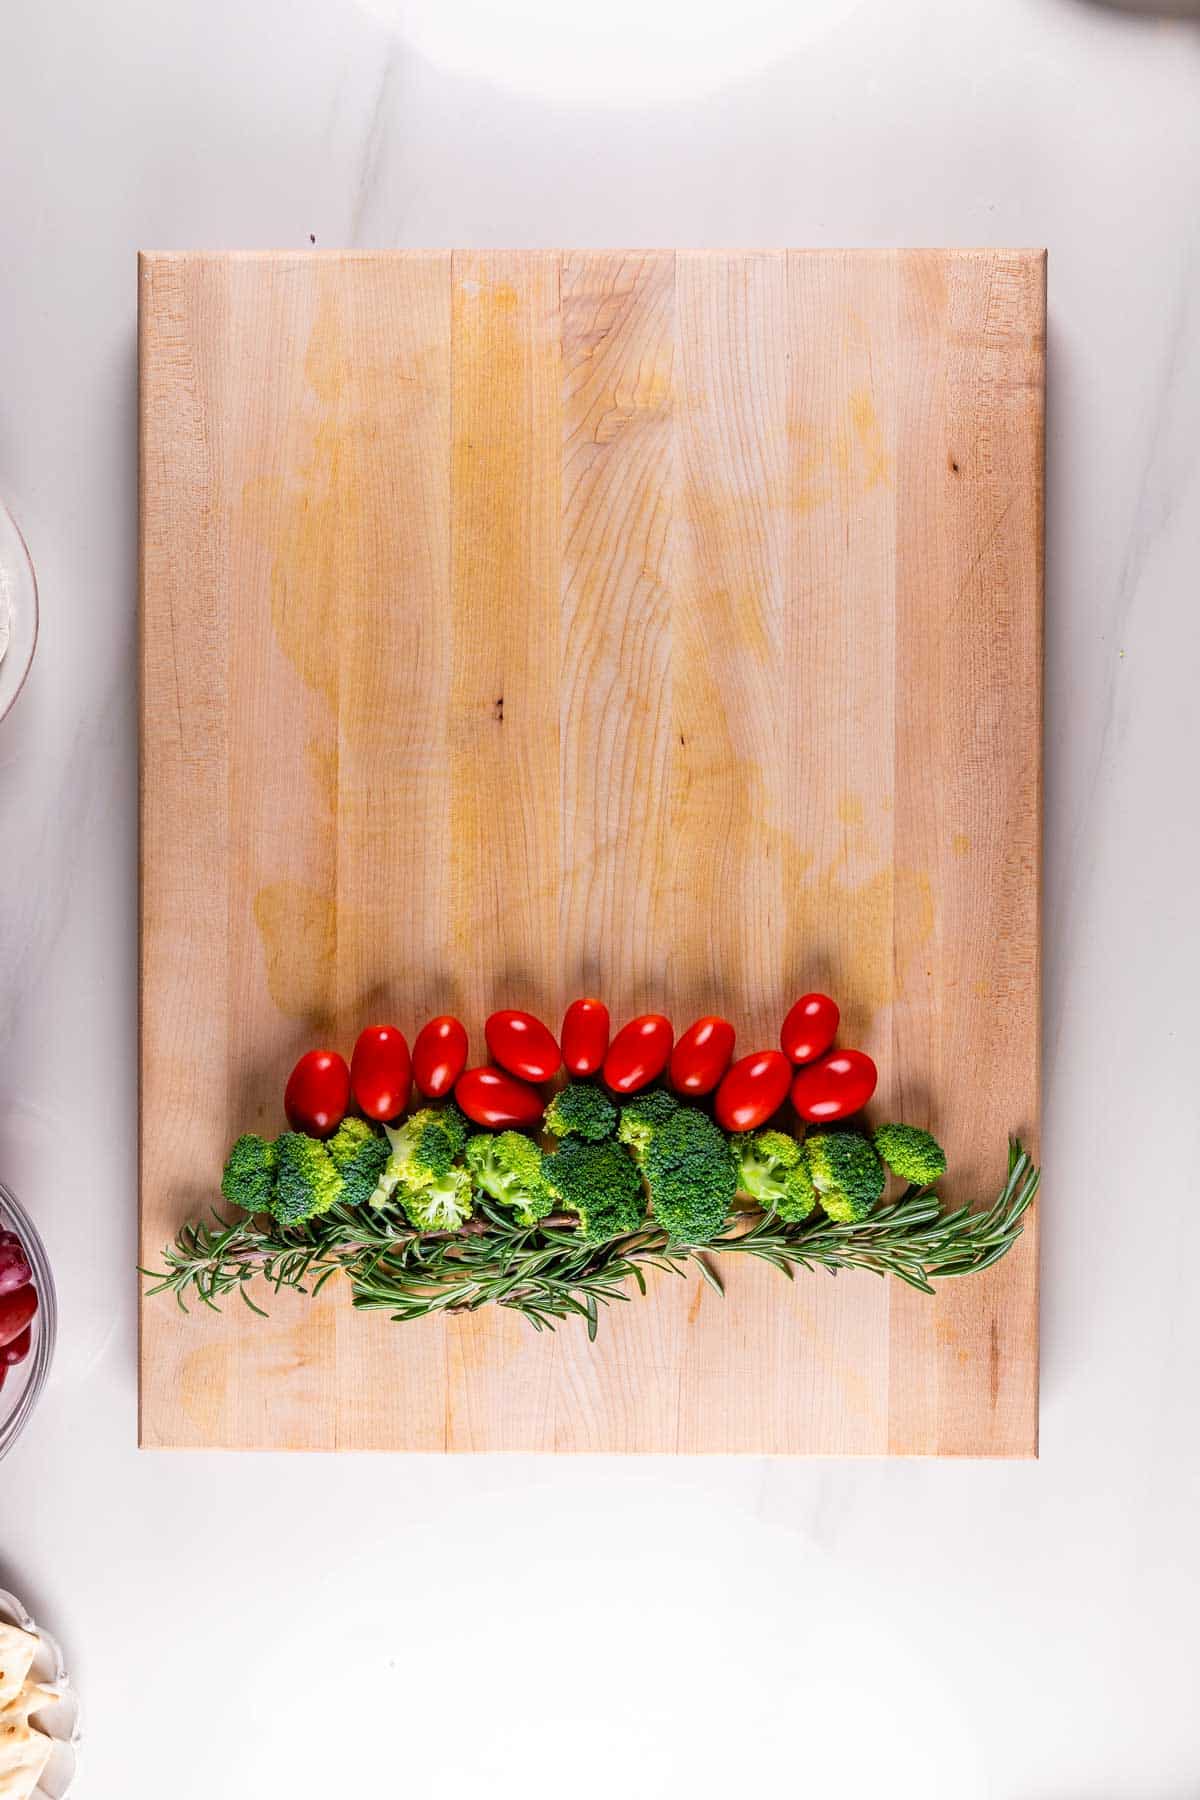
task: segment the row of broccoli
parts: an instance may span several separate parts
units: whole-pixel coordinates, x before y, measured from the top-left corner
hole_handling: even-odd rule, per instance
[[[910,1183],[927,1187],[944,1173],[947,1160],[929,1133],[903,1124],[883,1124],[872,1137],[844,1129],[814,1130],[801,1140],[777,1128],[729,1136],[699,1107],[679,1104],[665,1089],[641,1093],[618,1108],[600,1086],[579,1080],[558,1091],[545,1112],[545,1130],[557,1141],[550,1151],[518,1130],[474,1131],[456,1105],[422,1108],[398,1126],[378,1126],[349,1116],[325,1142],[291,1130],[272,1143],[251,1133],[237,1139],[221,1180],[224,1197],[253,1214],[269,1213],[282,1226],[295,1226],[340,1204],[400,1207],[416,1232],[454,1230],[471,1218],[478,1193],[512,1212],[518,1225],[531,1228],[554,1211],[573,1213],[585,1240],[599,1242],[640,1229],[649,1208],[672,1242],[708,1243],[723,1230],[739,1190],[788,1223],[805,1220],[819,1204],[832,1220],[851,1223],[866,1217],[884,1194],[885,1166]]]

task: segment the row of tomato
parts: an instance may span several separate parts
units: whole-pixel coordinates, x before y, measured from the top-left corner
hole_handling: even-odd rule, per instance
[[[484,1027],[490,1063],[468,1069],[468,1034],[460,1020],[445,1014],[423,1025],[410,1050],[403,1033],[391,1025],[369,1026],[359,1035],[349,1067],[338,1052],[322,1048],[305,1053],[293,1069],[285,1090],[285,1111],[292,1127],[323,1138],[336,1130],[353,1102],[367,1118],[387,1123],[405,1112],[414,1085],[422,1097],[435,1100],[452,1095],[470,1120],[487,1128],[529,1128],[540,1122],[545,1106],[537,1085],[551,1081],[563,1067],[574,1078],[598,1077],[617,1096],[635,1093],[664,1078],[679,1095],[695,1100],[712,1094],[716,1119],[728,1131],[748,1131],[765,1124],[788,1097],[803,1120],[828,1123],[846,1118],[864,1108],[876,1088],[877,1070],[863,1051],[833,1049],[840,1016],[837,1004],[826,995],[812,992],[795,1001],[782,1024],[779,1049],[761,1050],[734,1060],[735,1031],[730,1021],[713,1015],[699,1019],[676,1039],[671,1021],[662,1014],[640,1015],[612,1035],[609,1009],[597,998],[581,998],[567,1007],[558,1040],[534,1015],[513,1009],[491,1013]]]

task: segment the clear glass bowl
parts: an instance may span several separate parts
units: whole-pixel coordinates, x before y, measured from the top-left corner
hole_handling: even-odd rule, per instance
[[[33,659],[38,633],[38,601],[36,580],[30,556],[20,531],[4,504],[0,500],[0,643],[4,637],[4,626],[7,621],[8,641],[0,660],[0,720],[6,715],[20,693]]]
[[[11,1230],[19,1237],[33,1272],[33,1281],[38,1293],[39,1306],[32,1325],[30,1353],[23,1362],[8,1369],[6,1381],[0,1392],[0,1460],[5,1456],[19,1437],[38,1400],[46,1381],[54,1350],[57,1326],[57,1305],[53,1280],[43,1244],[32,1223],[11,1192],[0,1183],[0,1229]]]

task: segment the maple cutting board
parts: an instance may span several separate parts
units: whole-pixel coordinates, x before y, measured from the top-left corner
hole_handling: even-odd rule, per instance
[[[797,993],[826,988],[843,1003],[843,1042],[867,1048],[881,1067],[876,1114],[932,1125],[952,1158],[947,1197],[990,1201],[1002,1181],[1008,1132],[1037,1139],[1044,255],[1031,251],[147,255],[140,266],[143,610],[142,1261],[215,1196],[226,1145],[243,1129],[281,1130],[283,1082],[297,1053],[321,1041],[349,1050],[363,1023],[460,1012],[480,1053],[485,1012],[512,1004],[554,1020],[577,992],[604,994],[618,1020],[644,1010],[731,1016],[743,1051],[769,1045]],[[270,1301],[271,1319],[142,1301],[141,1434],[144,1445],[372,1449],[1034,1454],[1037,1428],[1037,1214],[1009,1259],[928,1299],[865,1274],[784,1279],[767,1267],[729,1267],[725,1302],[700,1282],[651,1277],[651,1298],[607,1311],[595,1347],[571,1324],[546,1337],[500,1311],[404,1326],[352,1312],[344,1292]]]

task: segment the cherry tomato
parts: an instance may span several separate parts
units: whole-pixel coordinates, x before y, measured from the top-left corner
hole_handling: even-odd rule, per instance
[[[417,1035],[412,1052],[412,1069],[418,1089],[428,1098],[442,1098],[449,1094],[465,1067],[468,1050],[468,1040],[465,1028],[456,1017],[444,1015],[430,1020]]]
[[[32,1338],[31,1326],[26,1326],[24,1330],[0,1349],[0,1369],[20,1364],[29,1354]]]
[[[619,1093],[635,1092],[645,1087],[662,1074],[669,1060],[673,1044],[673,1026],[664,1015],[651,1014],[638,1017],[625,1025],[611,1042],[603,1063],[603,1079],[609,1087]]]
[[[367,1026],[358,1037],[351,1060],[351,1084],[354,1101],[365,1117],[378,1121],[395,1120],[408,1104],[411,1086],[411,1058],[405,1037],[394,1025]]]
[[[459,1078],[455,1087],[455,1098],[462,1111],[477,1125],[498,1129],[528,1127],[540,1123],[544,1110],[542,1099],[532,1087],[503,1070],[489,1065],[468,1069]]]
[[[512,1074],[531,1082],[547,1082],[559,1069],[562,1060],[558,1045],[547,1027],[530,1013],[513,1010],[501,1010],[490,1015],[485,1024],[485,1040],[493,1061]]]
[[[38,1297],[35,1289],[30,1285],[26,1285],[0,1297],[0,1347],[6,1346],[19,1338],[29,1325],[38,1308]]]
[[[676,1092],[691,1096],[707,1095],[715,1088],[729,1066],[735,1041],[734,1027],[725,1019],[715,1016],[706,1016],[695,1022],[676,1042],[669,1064],[669,1082]]]
[[[569,1074],[578,1077],[594,1076],[601,1069],[608,1048],[610,1032],[610,1016],[607,1006],[598,999],[585,997],[570,1003],[564,1016],[561,1035],[562,1057]]]
[[[768,1049],[742,1057],[729,1068],[718,1089],[715,1102],[716,1119],[728,1131],[743,1132],[755,1129],[764,1124],[784,1101],[793,1070],[781,1052]]]
[[[861,1110],[871,1098],[877,1084],[877,1067],[869,1056],[857,1050],[838,1050],[799,1071],[792,1086],[791,1097],[797,1113],[808,1122],[829,1122],[847,1118]]]
[[[284,1107],[289,1123],[294,1130],[322,1138],[332,1135],[344,1118],[350,1103],[350,1072],[344,1059],[335,1051],[320,1049],[308,1052],[300,1058],[289,1077],[285,1090]]]
[[[836,1002],[824,994],[810,993],[799,998],[789,1011],[781,1028],[780,1041],[783,1052],[795,1064],[808,1063],[825,1054],[834,1043],[840,1019],[840,1011]]]
[[[32,1281],[32,1269],[22,1246],[17,1241],[0,1243],[0,1296]]]

